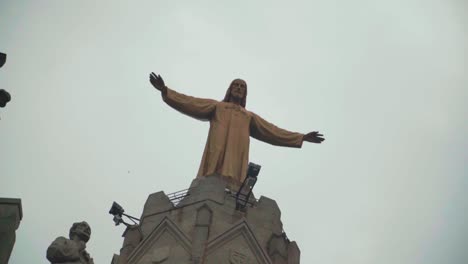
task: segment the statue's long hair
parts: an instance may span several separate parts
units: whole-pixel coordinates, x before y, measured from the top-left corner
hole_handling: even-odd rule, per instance
[[[244,96],[241,101],[241,103],[240,105],[245,108],[246,104],[247,90],[247,85],[245,81],[241,79],[234,79],[229,86],[229,87],[226,92],[224,99],[221,101],[226,102],[230,102],[231,96],[231,88],[234,81],[238,81],[239,80],[244,82],[246,86],[246,88]]]

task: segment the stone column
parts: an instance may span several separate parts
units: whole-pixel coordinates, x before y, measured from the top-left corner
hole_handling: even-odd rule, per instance
[[[19,226],[20,222],[22,218],[22,212],[21,199],[5,198],[0,198],[0,264],[4,264],[8,263],[16,238],[15,232]]]

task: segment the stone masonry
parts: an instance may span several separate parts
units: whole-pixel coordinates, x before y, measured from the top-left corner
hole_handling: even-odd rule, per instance
[[[16,240],[16,231],[18,228],[23,215],[22,214],[22,210],[21,199],[11,198],[0,198],[0,264],[7,264]]]
[[[124,242],[119,255],[113,255],[112,264],[202,264],[300,264],[300,251],[296,243],[289,240],[283,231],[282,224],[280,219],[281,213],[275,201],[262,196],[258,201],[251,197],[251,204],[243,211],[236,210],[235,194],[226,189],[226,184],[220,177],[214,176],[194,179],[187,195],[176,205],[162,192],[153,193],[149,196],[144,206],[140,225],[129,226],[123,234]]]

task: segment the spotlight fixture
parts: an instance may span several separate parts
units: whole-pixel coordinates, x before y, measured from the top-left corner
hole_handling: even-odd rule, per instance
[[[248,166],[247,175],[244,181],[238,191],[236,195],[236,210],[245,211],[245,206],[249,203],[249,199],[251,195],[254,186],[257,180],[257,177],[260,171],[261,167],[260,165],[249,162]]]
[[[113,220],[116,226],[122,223],[127,226],[131,226],[131,224],[127,223],[123,220],[122,216],[124,216],[131,220],[134,224],[134,225],[138,224],[133,220],[140,221],[140,219],[134,217],[126,214],[125,215],[123,207],[116,202],[114,201],[110,210],[109,213],[110,214],[114,216]]]

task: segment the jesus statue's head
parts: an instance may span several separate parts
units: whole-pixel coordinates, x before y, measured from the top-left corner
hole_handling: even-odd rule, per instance
[[[223,100],[223,102],[229,102],[238,104],[245,108],[246,104],[247,89],[247,85],[245,81],[241,79],[236,79],[231,82],[231,83],[229,87],[226,92],[226,94]]]

